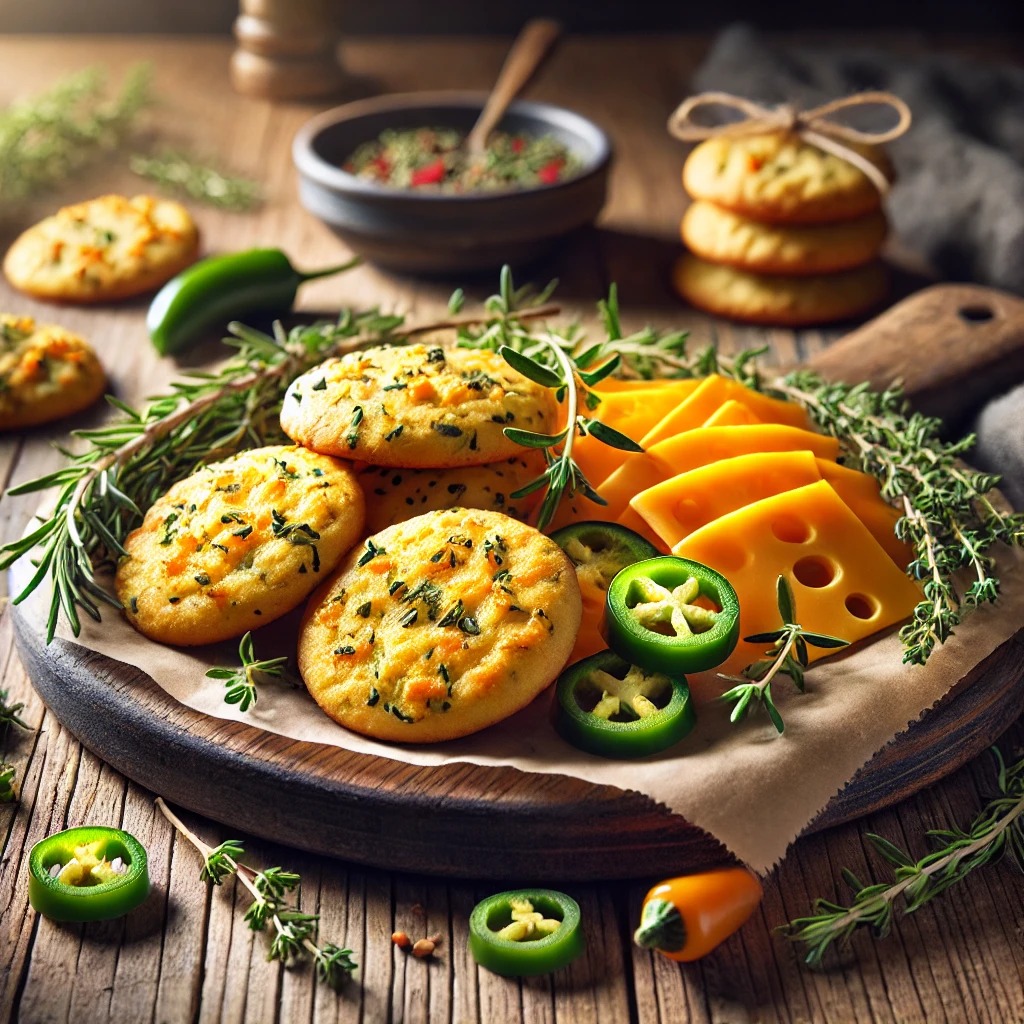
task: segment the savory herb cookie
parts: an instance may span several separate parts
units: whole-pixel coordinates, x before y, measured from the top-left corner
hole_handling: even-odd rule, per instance
[[[145,196],[127,197],[109,195],[62,209],[25,231],[10,247],[4,261],[4,271],[11,285],[36,298],[75,303],[94,303],[120,299],[154,289],[195,260],[198,248],[198,231],[187,210],[177,202]]]
[[[363,533],[364,498],[352,472],[342,462],[292,446],[271,446],[244,452],[222,462],[207,465],[174,486],[147,511],[143,524],[128,536],[116,576],[116,591],[130,622],[143,634],[161,642],[187,646],[224,640],[265,624],[296,607],[337,564]]]
[[[887,277],[883,266],[876,262],[857,268],[829,274],[802,276],[757,274],[731,267],[707,262],[690,254],[684,254],[676,264],[673,273],[673,283],[678,293],[693,306],[719,316],[758,323],[791,326],[809,325],[844,319],[866,312],[879,304],[887,292]]]
[[[514,370],[494,352],[416,344],[404,347],[377,347],[328,360],[296,379],[287,390],[281,414],[282,430],[295,441],[317,451],[386,467],[437,468],[486,464],[522,454],[522,448],[504,436],[503,429],[508,425],[545,433],[552,432],[558,411],[552,392]]]
[[[712,262],[730,265],[754,272],[803,275],[838,271],[868,263],[877,256],[887,234],[887,221],[880,209],[863,217],[826,224],[794,225],[772,224],[751,220],[710,203],[697,201],[688,208],[681,225],[682,240],[694,254]]]
[[[502,720],[529,703],[556,678],[573,649],[581,619],[581,598],[574,567],[556,543],[534,529],[497,512],[453,509],[427,513],[377,533],[349,555],[342,567],[311,599],[300,633],[297,661],[307,688],[324,711],[347,728],[379,739],[403,742],[435,742],[463,736]]]
[[[104,392],[105,373],[92,347],[81,338],[56,325],[37,325],[32,318],[1,315],[0,320],[0,429],[16,429],[43,423],[79,412],[93,403]]]
[[[545,470],[545,462],[541,452],[522,449],[521,455],[493,464],[438,470],[406,470],[382,467],[368,467],[357,476],[367,500],[366,531],[372,533],[429,511],[457,507],[481,509],[503,513],[524,522],[539,496],[537,492],[522,499],[512,499],[511,493],[521,488]]]
[[[756,220],[772,222],[815,223],[859,217],[879,208],[881,199],[878,190],[861,170],[844,160],[788,134],[775,133],[735,138],[717,137],[704,141],[692,151],[683,168],[683,185],[692,198],[711,202]],[[882,151],[864,146],[853,146],[857,151],[877,165],[888,177],[892,169]]]

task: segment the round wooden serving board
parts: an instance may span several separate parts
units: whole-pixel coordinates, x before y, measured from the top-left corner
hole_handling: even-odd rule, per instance
[[[38,626],[17,606],[13,610],[18,650],[37,691],[54,714],[81,742],[123,774],[171,801],[245,832],[313,851],[379,867],[460,877],[560,881],[652,876],[699,869],[728,861],[729,854],[715,839],[642,795],[566,777],[463,764],[428,768],[352,753],[331,746],[295,741],[243,724],[211,718],[178,703],[141,671],[60,639],[47,646]],[[935,708],[875,756],[829,804],[808,832],[832,826],[895,803],[952,771],[981,752],[1024,712],[1024,629],[959,682]]]
[[[12,608],[18,650],[35,687],[58,719],[84,744],[120,772],[172,802],[249,833],[313,851],[379,867],[460,877],[552,881],[654,876],[695,870],[730,860],[727,851],[714,838],[637,793],[566,777],[463,764],[426,768],[289,739],[242,724],[207,717],[175,701],[140,671],[59,639],[47,647],[40,626],[19,606]],[[893,804],[958,768],[994,741],[1024,710],[1024,628],[958,682],[936,707],[871,759],[807,829],[814,832]],[[931,404],[942,404],[944,388],[962,394],[967,365],[957,357],[949,374],[935,368],[937,341],[992,373],[997,350],[1001,362],[1024,346],[1024,302],[986,289],[942,285],[912,297],[857,332],[861,344],[840,343],[821,371],[836,380],[870,377],[875,384],[887,385],[886,351],[904,356],[913,347],[928,372],[919,381]],[[965,410],[946,404],[944,411],[955,416]],[[892,345],[892,330],[899,328],[900,345]]]

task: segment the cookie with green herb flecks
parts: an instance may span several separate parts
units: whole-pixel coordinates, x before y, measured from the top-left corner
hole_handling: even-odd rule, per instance
[[[510,496],[544,471],[545,463],[542,452],[522,448],[519,456],[482,466],[414,470],[383,467],[368,467],[357,475],[367,500],[366,530],[375,532],[429,511],[455,507],[482,509],[503,513],[524,522],[542,494],[538,491],[519,500]]]
[[[295,608],[337,565],[362,533],[365,512],[362,493],[351,470],[340,461],[293,446],[272,446],[244,452],[232,458],[205,466],[174,486],[149,509],[141,526],[128,535],[116,576],[116,593],[132,626],[156,641],[185,646],[209,643],[233,637],[264,624]]]
[[[282,405],[281,426],[291,439],[315,451],[387,467],[410,468],[446,468],[487,464],[522,454],[522,448],[503,435],[506,425],[550,434],[558,416],[553,392],[521,375],[494,352],[417,344],[403,347],[375,347],[328,360],[296,379],[289,388]]]
[[[299,667],[310,694],[330,717],[358,733],[397,742],[436,742],[467,735],[503,719],[528,704],[557,677],[573,649],[581,618],[581,598],[574,567],[558,545],[535,529],[498,513],[480,510],[452,509],[430,512],[376,533],[348,556],[339,571],[312,596],[301,627],[298,650]]]

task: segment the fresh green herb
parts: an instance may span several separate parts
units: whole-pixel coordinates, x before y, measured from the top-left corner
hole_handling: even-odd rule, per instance
[[[410,608],[399,617],[399,625],[406,629],[416,623],[418,616],[418,608]]]
[[[852,904],[847,906],[822,898],[815,901],[816,915],[796,919],[779,929],[786,937],[807,947],[806,963],[818,967],[830,946],[837,941],[843,947],[858,929],[867,927],[877,939],[889,934],[898,908],[905,914],[913,913],[980,867],[993,864],[1008,854],[1020,869],[1024,870],[1024,758],[1007,767],[997,747],[991,749],[997,764],[997,793],[965,830],[957,827],[926,832],[936,848],[918,861],[879,835],[868,833],[867,837],[880,856],[896,869],[894,881],[864,885],[849,868],[842,868],[842,876],[855,895]]]
[[[233,874],[254,899],[244,915],[244,921],[253,931],[263,931],[271,925],[272,937],[267,959],[287,964],[308,954],[314,965],[318,980],[336,988],[357,969],[352,950],[328,943],[320,946],[318,935],[319,915],[302,912],[286,898],[302,883],[300,875],[275,867],[258,870],[240,862],[245,850],[239,842],[230,840],[214,848],[197,838],[158,796],[155,804],[172,826],[197,849],[204,861],[201,877],[220,885],[226,877]]]
[[[246,632],[239,643],[238,652],[241,664],[237,668],[217,667],[209,669],[206,673],[206,677],[224,680],[226,690],[224,698],[225,703],[238,705],[243,713],[258,700],[257,683],[260,677],[284,677],[286,673],[287,657],[257,660],[251,632]]]
[[[19,715],[25,706],[23,702],[8,703],[8,690],[4,689],[0,691],[0,730],[4,730],[11,725],[15,725],[27,730],[31,728]]]
[[[100,68],[89,68],[63,78],[47,91],[29,100],[15,104],[0,113],[0,195],[8,204],[57,185],[73,176],[81,169],[123,146],[136,129],[140,112],[151,103],[149,66],[138,63],[128,71],[119,95],[111,101],[105,98],[105,76]]]
[[[808,631],[797,623],[792,591],[787,579],[781,575],[777,579],[777,599],[780,616],[783,624],[781,629],[745,637],[743,642],[772,644],[766,659],[757,661],[746,667],[740,677],[719,676],[738,684],[720,696],[721,701],[734,704],[730,717],[734,723],[740,720],[754,707],[762,705],[779,733],[784,732],[784,722],[773,701],[771,685],[777,674],[788,675],[801,694],[805,691],[804,672],[808,665],[807,644],[820,648],[840,648],[848,645],[848,641]]]
[[[464,612],[463,602],[460,598],[455,605],[445,613],[445,615],[438,621],[437,625],[441,627],[456,625],[463,616]]]
[[[402,433],[404,428],[404,424],[399,424],[386,434],[384,439],[387,443],[398,438]]]
[[[432,421],[430,425],[433,430],[443,436],[452,437],[458,437],[462,436],[463,432],[459,427],[455,425],[437,421]]]
[[[363,419],[363,410],[361,406],[355,406],[349,428],[346,437],[347,444],[349,449],[354,449],[358,441],[358,433],[359,427]]]
[[[365,544],[366,549],[361,557],[357,561],[357,566],[361,567],[367,564],[376,557],[387,553],[383,547],[376,546],[372,538],[368,538]]]
[[[257,182],[241,177],[226,174],[179,151],[165,150],[153,155],[138,153],[131,156],[129,166],[132,172],[157,184],[167,191],[179,193],[220,208],[237,212],[246,212],[257,208],[262,203]]]
[[[367,601],[358,607],[356,612],[360,617],[367,618],[370,616],[372,609],[372,601]]]

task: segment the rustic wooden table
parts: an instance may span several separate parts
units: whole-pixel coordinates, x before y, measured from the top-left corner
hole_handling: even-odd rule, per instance
[[[309,970],[287,970],[265,962],[265,944],[241,922],[242,896],[229,885],[212,890],[199,880],[200,860],[154,810],[153,796],[102,763],[63,729],[34,694],[13,650],[9,616],[0,617],[1,685],[24,704],[31,731],[10,730],[0,752],[17,766],[22,799],[0,807],[0,1017],[28,1022],[335,1021],[580,1022],[895,1021],[1018,1021],[1024,1018],[1024,885],[1008,864],[989,869],[905,921],[883,942],[858,935],[849,955],[827,972],[809,972],[773,927],[808,910],[815,896],[846,897],[836,884],[841,865],[866,878],[886,877],[863,837],[873,830],[923,855],[925,829],[966,822],[988,789],[992,765],[985,758],[889,812],[800,841],[766,884],[765,903],[746,928],[701,963],[680,966],[635,948],[630,940],[645,885],[571,886],[583,909],[589,952],[558,975],[521,982],[505,980],[475,968],[466,947],[467,919],[474,902],[497,887],[450,883],[356,867],[255,841],[246,843],[251,861],[302,872],[301,905],[321,912],[323,937],[353,947],[361,969],[340,995],[314,984]],[[586,318],[610,280],[618,280],[628,323],[672,323],[691,328],[697,343],[715,339],[725,351],[768,341],[773,359],[791,363],[829,340],[820,333],[738,329],[697,316],[674,300],[664,283],[684,202],[679,182],[680,150],[662,129],[706,43],[684,38],[569,41],[533,91],[595,118],[612,132],[618,153],[611,198],[599,230],[577,240],[541,277],[557,272],[563,307]],[[156,119],[161,136],[218,157],[264,182],[269,202],[258,214],[242,216],[197,209],[207,251],[280,244],[304,266],[328,264],[340,256],[340,243],[297,205],[289,146],[311,107],[269,105],[234,97],[227,82],[228,42],[216,39],[0,39],[0,103],[31,93],[67,71],[102,62],[116,79],[137,58],[152,61],[162,105]],[[62,927],[38,917],[27,905],[26,865],[29,848],[49,832],[86,823],[121,824],[147,845],[154,887],[146,906],[122,922]],[[345,52],[350,68],[384,90],[487,86],[501,62],[502,41],[431,41],[354,43]],[[144,339],[144,301],[103,309],[55,309],[28,301],[0,283],[0,308],[54,319],[92,339],[110,371],[115,391],[130,403],[158,390],[180,367],[156,359]],[[375,304],[425,318],[441,310],[451,287],[403,281],[364,268],[304,291],[302,305],[316,311]],[[56,467],[59,427],[0,440],[0,475],[7,485]],[[142,186],[109,164],[80,175],[61,200]],[[415,937],[439,932],[445,939],[433,961],[412,960],[389,943],[395,927]],[[34,508],[32,498],[0,502],[0,536],[19,536]],[[220,825],[185,814],[186,821],[212,844],[226,837]],[[53,197],[17,211],[18,224],[53,207]],[[4,226],[6,244],[18,225]]]

